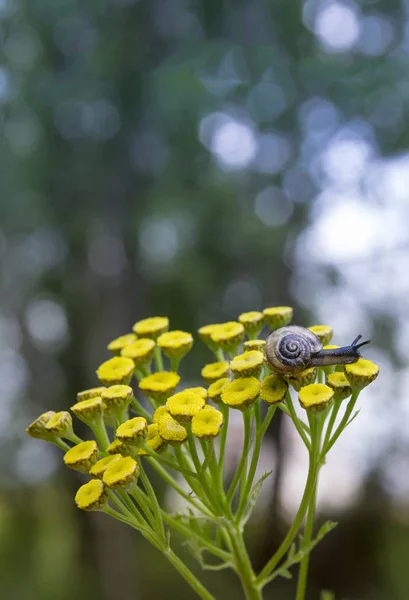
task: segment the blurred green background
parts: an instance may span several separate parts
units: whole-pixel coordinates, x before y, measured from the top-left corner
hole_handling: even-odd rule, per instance
[[[173,327],[195,331],[204,323],[235,319],[240,312],[280,304],[293,304],[298,324],[330,323],[335,327],[335,343],[348,344],[359,332],[373,340],[365,355],[381,365],[381,376],[362,398],[362,412],[333,452],[322,474],[319,502],[320,518],[334,518],[341,524],[312,554],[309,599],[318,598],[323,587],[335,591],[337,600],[406,600],[409,596],[409,406],[406,393],[409,383],[409,0],[326,1],[245,0],[0,0],[0,179],[0,581],[2,597],[18,600],[193,598],[193,593],[157,552],[123,526],[97,514],[83,514],[74,507],[73,496],[81,480],[62,468],[59,451],[25,436],[25,426],[43,410],[69,408],[79,390],[96,385],[95,367],[107,357],[106,344],[145,316],[168,314]],[[274,470],[248,534],[254,564],[262,565],[283,535],[300,496],[306,472],[306,459],[286,419],[276,419],[265,445],[263,466]],[[203,576],[217,598],[242,597],[234,577],[226,572]],[[199,383],[200,365],[211,357],[198,341],[183,366],[187,380]],[[291,580],[273,584],[265,598],[292,599],[294,590]],[[240,443],[239,430],[232,440],[231,461]]]

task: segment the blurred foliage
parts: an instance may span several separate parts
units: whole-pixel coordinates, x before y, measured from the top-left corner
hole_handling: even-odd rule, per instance
[[[313,163],[328,138],[312,136],[310,129],[326,131],[326,118],[367,131],[381,157],[408,151],[408,4],[403,0],[374,0],[331,4],[342,11],[328,20],[328,3],[207,0],[59,0],[0,0],[0,38],[3,50],[0,71],[0,173],[2,193],[0,204],[0,438],[1,442],[0,575],[4,597],[61,600],[69,597],[106,598],[169,597],[169,589],[183,599],[192,597],[157,554],[102,518],[78,514],[71,504],[77,482],[72,474],[55,474],[57,456],[35,447],[24,436],[24,426],[42,410],[70,406],[78,390],[95,384],[94,369],[105,356],[105,344],[145,315],[166,314],[177,327],[194,331],[203,323],[235,317],[239,312],[276,304],[295,304],[297,321],[313,320],[313,307],[293,292],[294,250],[299,233],[317,217],[310,207],[325,178]],[[407,599],[409,581],[402,565],[408,544],[407,518],[384,515],[382,503],[365,535],[374,536],[369,568],[360,570],[361,555],[356,555],[356,577],[343,579],[357,521],[339,518],[345,538],[329,581],[317,563],[312,590],[327,587],[348,598]],[[271,520],[254,530],[254,554],[260,561],[285,527],[276,496]],[[214,577],[215,595],[231,594],[235,583],[218,574]],[[195,379],[206,348],[186,362],[186,376]],[[291,598],[291,584],[286,583],[274,597]],[[380,331],[379,342],[390,343],[390,334]],[[325,276],[337,280],[333,265]],[[371,575],[379,568],[376,590]],[[280,455],[278,428],[273,434]]]

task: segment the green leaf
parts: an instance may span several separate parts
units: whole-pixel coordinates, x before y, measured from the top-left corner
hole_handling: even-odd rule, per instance
[[[264,473],[260,479],[256,483],[253,487],[251,492],[249,496],[249,500],[243,518],[242,522],[243,526],[247,522],[251,515],[258,498],[262,486],[265,480],[271,475],[272,471],[267,471],[269,472]]]

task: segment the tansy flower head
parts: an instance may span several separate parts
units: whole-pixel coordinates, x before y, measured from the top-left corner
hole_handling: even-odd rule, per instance
[[[91,467],[96,463],[98,456],[98,447],[95,440],[83,442],[75,446],[65,453],[64,460],[65,465],[70,468],[84,473],[88,473]]]
[[[46,425],[46,429],[52,434],[61,438],[72,439],[74,435],[71,415],[66,411],[62,411],[54,414],[51,418]]]
[[[89,471],[89,474],[101,480],[105,471],[111,463],[121,458],[121,454],[117,453],[118,454],[109,455],[104,457],[99,460],[93,465]]]
[[[269,404],[273,404],[281,402],[284,398],[287,392],[288,386],[287,382],[279,374],[275,373],[265,378],[262,383],[260,393],[260,398]]]
[[[153,423],[148,426],[146,441],[146,445],[152,450],[158,453],[162,452],[167,446],[166,442],[160,437],[159,432],[158,423]],[[149,455],[149,453],[143,448],[138,448],[138,454],[144,456]]]
[[[225,377],[227,378],[222,378],[212,383],[208,389],[208,396],[213,402],[218,403],[222,401],[221,398],[221,394],[224,388],[229,382],[229,378]]]
[[[93,479],[79,488],[75,497],[75,502],[78,508],[82,510],[102,510],[107,501],[107,494],[103,482],[98,479]]]
[[[211,336],[213,343],[219,348],[227,352],[234,351],[242,340],[244,336],[244,327],[240,322],[230,321],[219,325]]]
[[[193,343],[193,338],[191,334],[183,331],[176,330],[174,331],[170,331],[159,336],[157,343],[165,355],[169,358],[180,359],[191,350]]]
[[[134,363],[131,359],[120,356],[116,356],[100,365],[96,372],[98,377],[103,384],[108,386],[118,384],[128,384],[132,376],[134,369]]]
[[[261,331],[263,327],[264,323],[264,316],[262,312],[256,311],[249,312],[243,313],[238,317],[238,321],[243,325],[246,332],[252,337],[256,337]]]
[[[141,441],[146,435],[148,427],[146,419],[143,417],[134,417],[121,424],[116,431],[116,437],[124,443],[134,445],[138,445]]]
[[[355,363],[345,365],[345,374],[353,390],[360,391],[376,379],[379,373],[379,367],[374,363],[372,361],[361,358]]]
[[[264,364],[264,355],[260,352],[256,350],[251,350],[234,357],[230,364],[230,368],[236,377],[244,377],[253,376],[258,377],[260,374]]]
[[[172,445],[177,445],[183,443],[187,438],[187,433],[185,428],[180,424],[168,413],[161,416],[158,421],[158,431],[161,438],[166,442]]]
[[[248,406],[255,402],[260,392],[260,382],[254,377],[249,377],[245,378],[239,378],[227,384],[223,389],[221,395],[222,401],[224,403],[232,408],[243,410]]]
[[[207,398],[207,389],[201,386],[198,386],[196,387],[185,388],[184,392],[185,391],[193,392],[199,394],[205,401]]]
[[[326,379],[326,384],[333,389],[334,393],[334,400],[343,400],[349,397],[352,392],[351,387],[345,373],[341,372],[333,372],[328,375]]]
[[[217,362],[211,363],[204,366],[201,372],[201,374],[206,383],[210,384],[220,379],[221,378],[225,377],[229,370],[229,363],[226,361],[219,361]]]
[[[166,405],[168,408],[171,415],[176,419],[180,421],[191,421],[192,417],[204,407],[205,401],[202,396],[194,392],[184,390],[168,398]]]
[[[314,366],[294,374],[289,374],[284,376],[286,380],[297,392],[303,387],[313,383],[316,381],[317,374],[317,370]]]
[[[159,407],[154,411],[152,418],[153,423],[158,423],[159,420],[161,416],[165,414],[169,414],[168,406],[164,405]]]
[[[53,411],[49,411],[42,414],[26,428],[26,432],[32,437],[38,439],[42,439],[46,441],[52,440],[56,436],[46,429],[46,426],[50,420],[56,413]]]
[[[139,388],[148,396],[159,401],[165,401],[175,390],[180,380],[180,376],[174,372],[157,372],[142,379],[139,383]]]
[[[263,310],[264,318],[265,322],[269,327],[270,329],[274,330],[284,326],[291,322],[293,314],[293,308],[286,306],[279,306],[277,307],[270,307]]]
[[[217,350],[218,346],[212,339],[212,335],[216,332],[220,325],[221,324],[210,324],[201,327],[198,331],[199,336],[202,341],[207,345],[210,350],[215,351]]]
[[[135,333],[129,333],[118,337],[113,340],[108,344],[107,349],[115,355],[120,355],[123,348],[128,345],[136,341],[137,337]]]
[[[191,426],[193,435],[200,439],[212,439],[218,435],[223,424],[223,414],[218,410],[211,406],[207,406],[199,411],[192,419]]]
[[[169,327],[169,319],[166,317],[152,317],[136,322],[133,327],[133,331],[140,337],[149,338],[156,340],[159,336],[167,331]]]
[[[90,399],[81,401],[77,403],[71,407],[71,411],[82,421],[87,424],[92,424],[94,421],[102,416],[104,411],[104,405],[102,399],[99,397],[95,397]]]
[[[118,420],[123,420],[127,414],[127,408],[130,403],[133,396],[133,391],[131,387],[126,385],[114,385],[103,390],[101,397],[104,405],[104,420],[110,425],[114,426],[117,419]]]
[[[101,387],[96,387],[81,391],[77,393],[77,401],[79,402],[81,401],[90,399],[101,396],[102,392],[105,388],[104,386],[99,386]]]
[[[107,450],[108,454],[113,455],[119,454],[122,456],[129,456],[130,452],[129,449],[125,443],[118,439],[115,439],[107,448]]]
[[[132,359],[134,361],[135,367],[142,366],[149,364],[154,354],[155,344],[154,340],[147,338],[141,338],[130,344],[124,347],[121,351],[121,356],[123,357]]]
[[[266,340],[255,339],[253,340],[248,340],[244,342],[243,347],[245,351],[257,350],[261,352],[265,355],[265,350]]]
[[[323,345],[325,345],[329,344],[330,340],[331,340],[333,335],[333,331],[332,327],[325,325],[316,325],[309,327],[310,332],[311,331],[319,338]]]
[[[136,484],[139,473],[139,468],[137,462],[132,457],[129,456],[125,457],[121,457],[110,464],[105,471],[103,475],[103,481],[107,487],[117,490],[130,490]]]
[[[331,388],[324,384],[311,384],[302,388],[299,392],[299,401],[302,407],[313,412],[323,411],[333,399],[334,393]]]

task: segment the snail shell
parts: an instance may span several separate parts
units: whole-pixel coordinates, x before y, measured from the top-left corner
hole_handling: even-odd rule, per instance
[[[300,326],[293,325],[280,328],[274,331],[266,340],[266,356],[268,361],[274,370],[282,374],[295,374],[314,365],[314,355],[322,351],[323,345],[317,336],[308,329]]]

